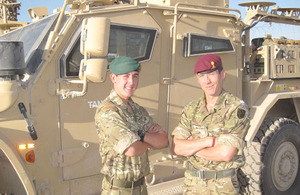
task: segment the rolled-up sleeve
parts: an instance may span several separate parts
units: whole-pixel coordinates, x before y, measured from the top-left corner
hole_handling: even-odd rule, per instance
[[[219,136],[218,140],[218,144],[222,144],[235,147],[236,148],[240,151],[242,150],[245,144],[244,138],[246,134],[249,127],[249,114],[247,109],[243,105],[239,105],[230,115],[229,119],[226,122],[224,127],[223,134]]]
[[[189,104],[183,109],[178,126],[176,127],[172,133],[173,136],[180,139],[188,139],[191,135],[191,115],[190,117],[191,111],[191,105]]]
[[[124,153],[124,152],[130,145],[139,140],[141,140],[139,136],[129,129],[129,127],[125,124],[124,119],[119,113],[117,108],[107,108],[103,107],[99,112],[98,111],[95,118],[96,124],[103,132],[104,133],[105,141],[111,145],[114,150],[115,151],[120,154]]]

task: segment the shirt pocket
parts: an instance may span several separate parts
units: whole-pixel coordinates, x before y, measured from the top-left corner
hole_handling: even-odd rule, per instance
[[[206,127],[204,126],[202,126],[196,123],[192,122],[191,125],[191,133],[194,139],[198,139],[201,138],[206,137],[208,136],[208,132]]]

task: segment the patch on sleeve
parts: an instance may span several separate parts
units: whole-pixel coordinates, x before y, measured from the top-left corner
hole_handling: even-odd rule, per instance
[[[243,119],[245,117],[246,111],[246,110],[239,108],[238,107],[237,115],[239,119]]]
[[[110,110],[114,111],[118,109],[117,108],[116,106],[105,106],[107,107],[103,107],[101,110],[104,112]]]

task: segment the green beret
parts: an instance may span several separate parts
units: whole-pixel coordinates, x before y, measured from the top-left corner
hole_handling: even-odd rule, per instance
[[[110,63],[109,68],[110,72],[117,75],[124,74],[134,71],[136,71],[140,66],[139,62],[129,57],[125,56],[121,56],[116,58]]]

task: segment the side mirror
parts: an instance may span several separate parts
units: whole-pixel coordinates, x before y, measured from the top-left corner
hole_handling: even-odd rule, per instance
[[[84,60],[81,61],[81,64],[79,73],[79,77],[82,81],[84,78],[84,73],[85,75],[87,80],[93,82],[104,82],[106,77],[108,63],[107,59],[99,58],[94,58],[92,59],[88,59],[86,62],[86,68],[84,72],[83,69],[84,65]]]
[[[104,82],[106,77],[108,63],[107,59],[109,42],[110,28],[110,19],[103,17],[92,17],[83,20],[81,33],[80,52],[84,55],[84,59],[81,61],[79,73],[79,77],[82,81],[72,81],[75,83],[82,83],[83,87],[82,91],[67,91],[62,94],[62,98],[65,99],[69,97],[73,97],[72,98],[85,95],[87,91],[87,81],[94,82]]]
[[[88,54],[92,57],[103,57],[107,56],[108,50],[109,39],[110,31],[110,20],[109,18],[101,17],[91,17],[93,18],[88,18],[83,20],[81,36],[81,46],[80,50],[83,55]]]
[[[93,17],[91,18],[84,19],[82,27],[81,37],[81,41],[80,52],[84,55],[84,59],[82,60],[80,69],[79,78],[83,80],[85,76],[89,81],[94,82],[104,82],[105,80],[107,70],[108,62],[106,57],[108,53],[109,40],[110,30],[110,19],[103,17]]]

